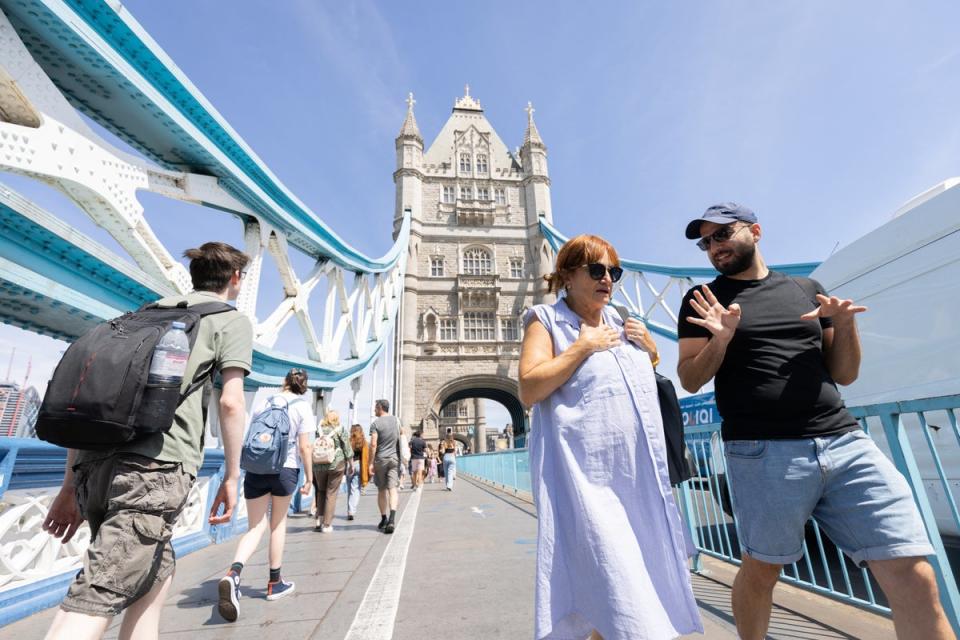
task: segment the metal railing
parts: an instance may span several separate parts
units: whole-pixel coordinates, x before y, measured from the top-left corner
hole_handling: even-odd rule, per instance
[[[84,523],[69,543],[63,544],[41,529],[51,503],[61,487],[67,450],[38,440],[0,437],[0,627],[59,603],[81,565],[90,537],[89,528]],[[224,541],[246,530],[246,514],[241,485],[238,491],[238,503],[235,515],[230,524],[209,526],[208,516],[215,493],[223,478],[223,451],[208,449],[183,511],[175,527],[172,542],[178,557]]]
[[[531,493],[531,480],[528,453],[526,449],[507,449],[487,453],[462,456],[457,458],[457,473],[470,475],[511,491]]]
[[[943,607],[956,633],[960,633],[960,595],[941,532],[960,533],[960,510],[956,493],[960,488],[960,425],[958,421],[960,395],[948,396],[850,408],[852,413],[909,482],[935,553],[929,559],[936,573]],[[699,552],[736,564],[741,563],[736,520],[731,513],[730,490],[726,477],[719,423],[686,428],[686,442],[697,461],[699,474],[676,489],[676,498],[691,536]],[[784,567],[780,579],[802,588],[886,615],[891,613],[882,592],[868,569],[857,566],[830,542],[814,518],[808,521],[801,560]],[[527,449],[463,456],[458,461],[459,471],[512,490],[530,492],[531,482]],[[694,559],[694,570],[701,570],[699,553]]]

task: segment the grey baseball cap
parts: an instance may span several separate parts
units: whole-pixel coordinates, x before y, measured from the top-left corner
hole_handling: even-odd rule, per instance
[[[725,202],[708,207],[701,217],[690,222],[686,228],[686,238],[691,239],[700,239],[700,227],[703,222],[711,222],[724,225],[737,221],[743,221],[752,224],[758,222],[757,217],[753,211],[746,207],[733,202]]]

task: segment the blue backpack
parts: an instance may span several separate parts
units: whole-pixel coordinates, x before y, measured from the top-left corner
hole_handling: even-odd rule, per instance
[[[291,403],[278,394],[270,398],[267,407],[254,418],[249,428],[242,448],[240,466],[244,471],[264,475],[275,475],[281,472],[287,457],[290,426],[289,411],[290,404],[303,401],[298,399]],[[283,399],[283,405],[275,404],[276,399]]]

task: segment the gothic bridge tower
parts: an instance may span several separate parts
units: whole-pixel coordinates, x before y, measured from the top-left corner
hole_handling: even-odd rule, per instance
[[[526,429],[526,414],[516,395],[522,314],[534,304],[551,300],[542,277],[551,271],[554,256],[539,230],[539,217],[552,221],[546,147],[534,123],[532,105],[527,105],[527,127],[522,146],[511,152],[488,121],[479,101],[470,95],[468,86],[463,97],[456,100],[450,117],[426,152],[414,115],[412,94],[396,146],[396,226],[406,209],[411,211],[412,225],[399,335],[401,340],[397,375],[400,400],[397,414],[405,425],[423,429],[426,440],[436,442],[450,425],[461,442],[475,452],[487,450],[481,398],[495,400],[508,408],[517,436]]]

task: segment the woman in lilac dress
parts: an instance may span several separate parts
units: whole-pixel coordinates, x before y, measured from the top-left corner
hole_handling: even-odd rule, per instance
[[[554,305],[537,305],[528,312],[519,372],[521,402],[533,407],[529,449],[534,493],[538,514],[535,640],[661,640],[703,630],[690,582],[684,531],[670,486],[652,359],[655,349],[641,322],[628,320],[626,327],[608,303],[622,272],[615,249],[597,236],[579,236],[567,242],[558,254],[556,270],[548,279],[551,292],[564,292]]]

